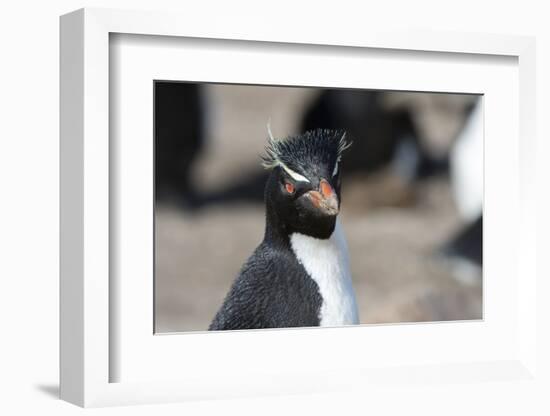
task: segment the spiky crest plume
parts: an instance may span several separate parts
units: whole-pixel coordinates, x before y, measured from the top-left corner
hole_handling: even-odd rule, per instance
[[[341,130],[318,129],[309,131],[301,135],[293,136],[282,139],[277,139],[273,137],[268,123],[268,142],[265,149],[265,153],[262,157],[262,166],[267,169],[272,169],[279,166],[286,170],[296,174],[296,171],[301,172],[305,172],[315,165],[324,165],[332,167],[336,173],[344,151],[351,146],[351,142],[346,141],[346,133]]]

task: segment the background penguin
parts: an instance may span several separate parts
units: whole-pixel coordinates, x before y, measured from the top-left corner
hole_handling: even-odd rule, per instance
[[[194,165],[204,146],[205,132],[204,113],[205,109],[202,102],[203,87],[199,84],[180,82],[156,81],[154,85],[155,115],[154,133],[155,137],[155,200],[171,200],[186,208],[194,208],[197,204],[197,193],[193,186],[192,173]]]
[[[483,253],[483,147],[483,107],[480,98],[471,110],[468,121],[457,138],[450,154],[451,170],[451,182],[453,194],[458,211],[463,222],[462,226],[455,234],[443,247],[441,251],[443,258],[451,268],[453,276],[463,283],[470,284],[480,281],[482,275]]]
[[[210,326],[210,330],[298,327],[307,326],[335,326],[359,323],[357,306],[352,285],[347,248],[342,229],[337,219],[340,206],[340,164],[342,152],[348,147],[343,131],[325,130],[318,129],[282,140],[274,140],[271,134],[263,161],[264,167],[271,170],[265,187],[266,223],[264,239],[244,265]]]

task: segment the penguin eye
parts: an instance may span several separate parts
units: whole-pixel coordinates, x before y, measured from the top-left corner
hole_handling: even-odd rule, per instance
[[[291,183],[287,182],[285,184],[285,188],[286,190],[289,194],[293,194],[295,190],[295,186]]]

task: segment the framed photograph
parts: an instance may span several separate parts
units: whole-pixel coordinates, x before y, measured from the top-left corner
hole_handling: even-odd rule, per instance
[[[236,34],[228,24],[205,26],[191,16],[85,8],[61,17],[61,398],[82,407],[333,391],[442,382],[518,381],[535,377],[535,241],[531,179],[533,175],[534,39],[524,37],[469,34],[364,31],[360,37],[313,30],[246,27]]]

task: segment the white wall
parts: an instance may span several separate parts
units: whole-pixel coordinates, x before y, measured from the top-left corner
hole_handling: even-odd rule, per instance
[[[541,215],[550,212],[549,189],[550,170],[546,158],[550,150],[550,129],[545,122],[550,113],[550,33],[547,28],[549,14],[543,1],[478,1],[463,0],[454,2],[407,0],[393,2],[381,0],[372,3],[355,1],[305,2],[276,0],[249,2],[230,0],[216,5],[206,1],[132,1],[128,0],[88,1],[51,0],[47,1],[4,1],[0,11],[1,50],[0,76],[0,170],[1,174],[0,229],[0,258],[2,337],[0,360],[0,412],[4,414],[36,413],[71,414],[81,410],[54,399],[58,372],[58,101],[58,16],[84,6],[145,9],[182,10],[195,14],[222,13],[228,20],[243,14],[253,18],[280,22],[283,28],[287,25],[303,25],[305,31],[309,20],[326,22],[326,28],[356,30],[359,36],[362,27],[369,25],[396,27],[427,27],[432,29],[537,35],[538,119],[539,146],[538,151],[541,198],[540,215],[540,247],[550,247],[550,222]],[[543,393],[499,384],[482,389],[465,385],[439,387],[440,395],[428,395],[420,388],[381,396],[350,399],[346,394],[317,397],[303,397],[173,405],[98,410],[102,414],[165,413],[192,414],[247,413],[263,409],[264,414],[297,413],[298,408],[308,413],[339,414],[355,409],[362,413],[380,414],[382,408],[400,413],[412,409],[427,415],[444,408],[443,414],[543,414],[542,405],[549,412]],[[550,351],[548,331],[543,335],[542,328],[550,328],[547,319],[539,323],[546,351]],[[550,284],[543,280],[538,290],[541,300],[550,294]],[[540,275],[550,276],[547,259],[541,266]],[[545,374],[549,375],[548,357],[543,355]],[[540,303],[548,318],[549,307]],[[475,404],[479,398],[486,398],[481,405]]]

